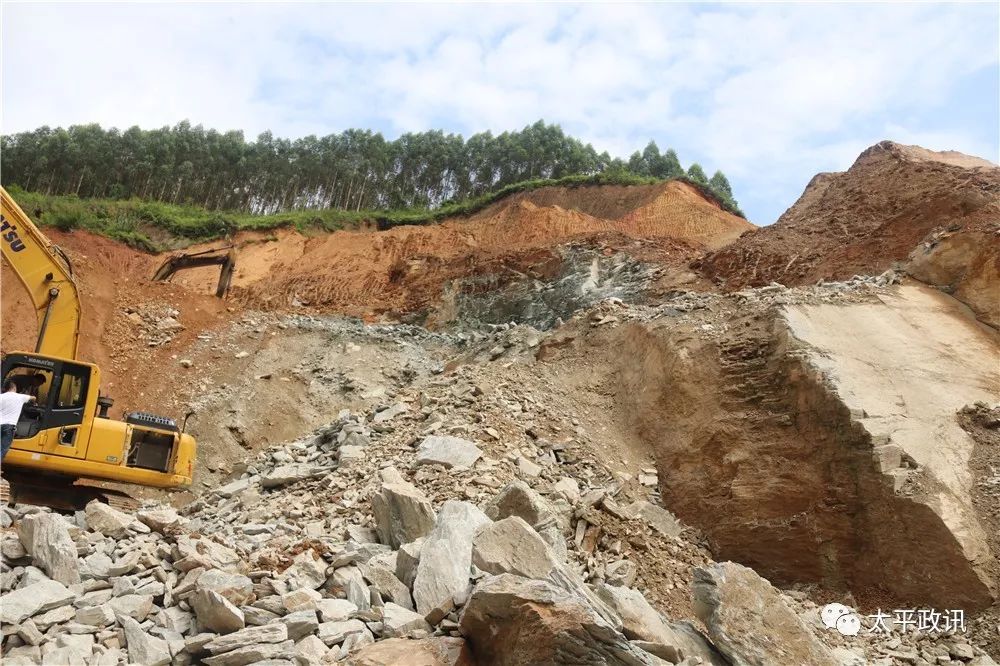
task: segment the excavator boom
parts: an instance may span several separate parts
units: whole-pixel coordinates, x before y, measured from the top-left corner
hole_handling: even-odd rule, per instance
[[[81,314],[81,306],[77,286],[73,278],[71,264],[63,252],[43,235],[6,191],[0,186],[1,213],[0,230],[2,253],[27,291],[36,311],[39,333],[35,348],[36,353],[75,360],[78,354]]]
[[[31,394],[36,400],[23,406],[15,430],[13,445],[4,458],[4,483],[10,482],[9,498],[52,498],[44,502],[55,508],[54,499],[76,506],[92,495],[111,502],[108,490],[87,484],[85,480],[107,480],[159,487],[177,487],[191,484],[197,444],[174,420],[141,412],[127,413],[123,422],[110,419],[107,413],[114,401],[100,394],[101,369],[78,358],[81,317],[80,298],[68,258],[34,225],[4,189],[0,188],[2,203],[0,242],[3,256],[25,288],[37,313],[39,332],[34,352],[5,351],[0,368],[4,384],[13,383],[19,392]],[[0,487],[0,499],[6,493]]]

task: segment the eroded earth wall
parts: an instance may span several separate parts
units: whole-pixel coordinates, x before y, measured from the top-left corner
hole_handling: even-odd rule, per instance
[[[685,521],[706,530],[718,558],[741,561],[779,582],[819,582],[828,588],[850,588],[858,597],[918,600],[941,607],[981,608],[990,605],[996,588],[996,553],[991,552],[970,495],[973,484],[969,464],[974,442],[959,426],[955,414],[967,403],[997,400],[997,336],[963,313],[952,298],[922,286],[902,286],[867,302],[839,305],[791,305],[736,317],[713,339],[682,328],[632,325],[626,342],[633,352],[622,359],[619,390],[635,431],[657,455],[664,504]]]

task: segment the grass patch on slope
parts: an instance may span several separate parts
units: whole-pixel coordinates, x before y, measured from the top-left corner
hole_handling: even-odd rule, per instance
[[[152,253],[175,246],[221,238],[239,231],[258,231],[287,228],[331,231],[356,228],[366,222],[373,222],[382,230],[393,226],[435,223],[447,218],[471,215],[510,195],[549,186],[580,187],[603,185],[648,185],[664,181],[625,172],[569,176],[558,179],[538,179],[519,182],[469,200],[446,203],[439,207],[388,211],[302,210],[266,215],[258,215],[229,211],[211,211],[198,207],[141,200],[83,199],[73,196],[53,196],[24,190],[12,184],[6,188],[13,198],[37,225],[65,230],[84,229]],[[739,209],[723,201],[703,184],[684,177],[678,179],[693,185],[707,197],[733,214],[744,216]],[[167,235],[173,242],[164,243],[153,238]]]

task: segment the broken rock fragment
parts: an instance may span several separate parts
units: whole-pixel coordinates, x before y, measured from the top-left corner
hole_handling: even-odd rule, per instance
[[[435,512],[429,500],[413,486],[407,483],[384,483],[380,491],[372,497],[372,509],[375,517],[377,533],[381,542],[395,549],[404,544],[425,536],[435,527]]]
[[[468,591],[472,560],[472,547],[473,537],[477,530],[491,521],[479,508],[467,502],[451,500],[443,505],[435,528],[427,537],[422,548],[413,587],[413,597],[418,612],[424,615],[452,600],[457,606],[464,602]]]
[[[418,465],[429,464],[439,464],[449,468],[470,468],[482,455],[481,451],[472,441],[452,436],[429,436],[424,438],[417,451],[416,461]]]
[[[485,509],[485,513],[493,520],[501,520],[510,516],[518,516],[526,522],[549,544],[560,559],[566,560],[566,544],[559,526],[557,517],[548,502],[524,482],[519,480],[506,485]]]
[[[486,577],[476,586],[461,616],[461,629],[480,662],[503,666],[530,664],[605,664],[617,666],[651,665],[658,663],[654,656],[630,644],[626,638],[597,615],[585,600],[546,581],[528,579],[511,574]]]
[[[808,664],[818,666],[838,666],[839,662],[828,649],[816,638],[770,583],[748,568],[731,561],[695,568],[693,590],[695,614],[705,623],[712,641],[734,666],[765,666],[769,664]]]
[[[171,654],[167,643],[164,639],[157,638],[145,632],[137,621],[128,617],[120,617],[119,620],[122,626],[128,651],[129,663],[142,664],[146,666],[165,666],[171,662]]]
[[[212,590],[204,589],[196,592],[192,598],[191,603],[199,623],[203,627],[217,633],[226,634],[243,629],[245,625],[245,618],[243,612],[222,595]]]
[[[76,595],[59,582],[52,580],[43,580],[4,594],[0,608],[0,623],[7,625],[17,624],[34,615],[66,606],[72,603]],[[69,611],[69,617],[73,617],[74,612],[70,606]]]
[[[70,585],[81,582],[76,546],[70,537],[67,523],[60,515],[42,512],[26,516],[20,521],[18,535],[26,551],[32,556],[34,563],[44,569],[50,578],[65,585]]]
[[[347,660],[348,666],[385,666],[389,664],[396,666],[474,666],[475,663],[463,638],[441,637],[433,637],[416,640],[401,638],[389,638],[365,647]]]

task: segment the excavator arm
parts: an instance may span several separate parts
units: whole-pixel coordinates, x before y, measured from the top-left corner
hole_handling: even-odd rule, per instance
[[[0,243],[2,254],[26,289],[35,308],[38,321],[38,336],[35,349],[36,353],[67,359],[77,359],[81,316],[81,305],[70,262],[64,253],[47,239],[4,189],[0,187],[1,212],[0,225]]]
[[[215,265],[221,265],[220,276],[216,290],[216,296],[223,299],[229,291],[236,261],[236,250],[235,245],[231,244],[220,248],[215,248],[198,252],[177,254],[170,257],[159,266],[152,279],[156,281],[169,281],[176,272],[187,269]]]

